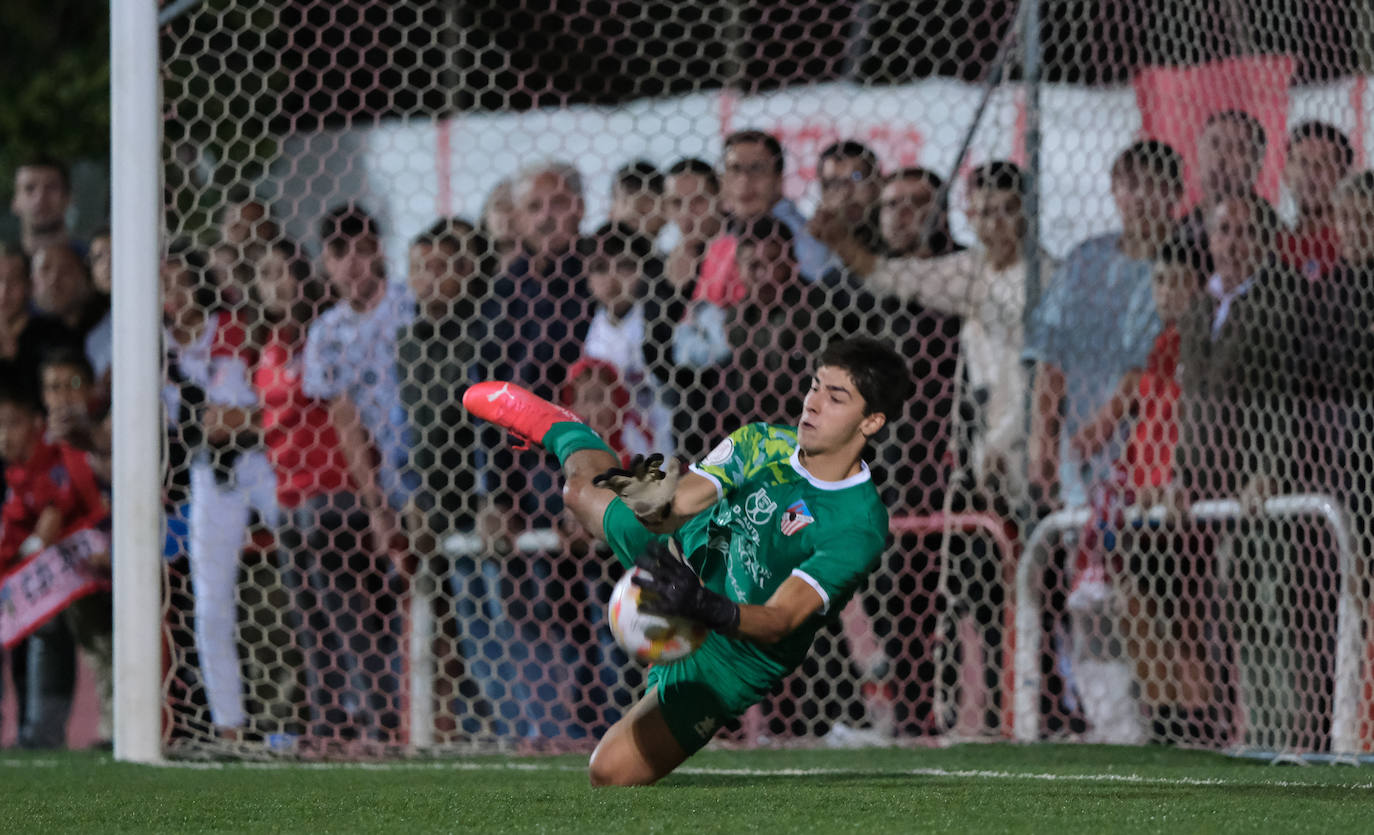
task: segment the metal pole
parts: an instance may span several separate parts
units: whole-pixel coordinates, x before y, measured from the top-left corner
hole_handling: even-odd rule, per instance
[[[162,375],[159,341],[161,330],[158,273],[162,218],[160,184],[161,119],[160,114],[158,1],[154,0],[113,0],[111,7],[111,79],[113,294],[113,409],[114,523],[113,540],[115,755],[118,760],[150,763],[161,761],[161,692],[162,544],[161,455],[163,436],[159,394]]]
[[[938,190],[934,198],[935,205],[947,208],[948,197],[993,94],[1002,83],[1011,49],[1017,38],[1017,26],[1013,23],[1006,31],[993,62],[983,83],[983,90],[972,120],[966,129],[955,157],[950,166],[948,175]],[[922,228],[918,248],[923,249],[929,245],[943,212],[932,212],[927,215]]]
[[[1023,258],[1025,262],[1025,294],[1024,321],[1028,324],[1040,297],[1042,281],[1039,253],[1040,229],[1039,201],[1041,168],[1040,95],[1041,67],[1041,50],[1039,0],[1022,0],[1021,39],[1026,116],[1025,145],[1027,165],[1023,185],[1023,207],[1027,223]]]
[[[1332,532],[1337,550],[1340,577],[1335,654],[1335,674],[1331,724],[1332,753],[1343,756],[1359,753],[1359,682],[1362,621],[1353,541],[1340,503],[1325,494],[1297,494],[1272,497],[1263,502],[1263,517],[1285,519],[1304,516],[1321,518]],[[1039,705],[1041,687],[1040,654],[1042,596],[1038,584],[1049,556],[1048,541],[1052,534],[1083,527],[1092,514],[1088,508],[1070,508],[1052,513],[1039,523],[1028,538],[1016,570],[1016,606],[1014,722],[1014,738],[1022,743],[1039,740],[1041,715]],[[1187,515],[1194,521],[1215,521],[1240,518],[1245,514],[1240,502],[1233,498],[1194,502]],[[1158,508],[1148,513],[1133,512],[1126,517],[1128,522],[1144,519],[1162,520],[1164,514]]]

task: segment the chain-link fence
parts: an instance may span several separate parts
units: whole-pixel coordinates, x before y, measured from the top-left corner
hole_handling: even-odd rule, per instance
[[[612,642],[604,610],[618,567],[564,512],[554,462],[473,421],[458,403],[470,383],[510,379],[576,411],[623,456],[663,451],[694,461],[733,428],[754,421],[796,424],[813,354],[831,338],[869,333],[907,357],[918,394],[869,451],[875,481],[892,514],[892,545],[860,596],[821,633],[810,659],[772,695],[721,733],[727,743],[873,745],[951,738],[1063,737],[1306,753],[1363,750],[1370,742],[1365,636],[1373,340],[1374,176],[1366,173],[1370,16],[1338,3],[1222,5],[1214,18],[1185,3],[1042,4],[642,2],[495,4],[207,0],[163,27],[167,470],[166,739],[170,751],[348,756],[410,748],[588,749],[642,691],[644,675]],[[1270,511],[1300,493],[1331,513]],[[1195,502],[1229,499],[1233,513],[1192,514]]]

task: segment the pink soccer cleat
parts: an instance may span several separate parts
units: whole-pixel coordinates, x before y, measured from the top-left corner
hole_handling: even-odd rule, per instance
[[[523,440],[542,445],[544,437],[553,425],[560,422],[583,422],[573,412],[552,403],[515,384],[489,381],[475,384],[468,388],[463,397],[463,406],[474,416],[501,426]]]

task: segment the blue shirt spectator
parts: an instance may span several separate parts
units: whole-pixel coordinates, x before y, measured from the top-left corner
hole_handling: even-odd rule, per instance
[[[1087,500],[1086,486],[1105,477],[1120,452],[1120,437],[1099,449],[1089,460],[1078,461],[1069,449],[1069,440],[1110,401],[1125,373],[1142,367],[1160,327],[1151,291],[1151,261],[1132,258],[1120,251],[1120,232],[1086,240],[1071,252],[1031,317],[1023,359],[1052,365],[1064,373],[1065,403],[1059,434],[1059,462],[1060,498],[1068,505],[1082,504]]]

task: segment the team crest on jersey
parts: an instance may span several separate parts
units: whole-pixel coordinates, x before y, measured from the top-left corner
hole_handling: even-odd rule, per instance
[[[762,525],[767,524],[777,507],[776,503],[768,496],[766,490],[761,488],[746,499],[745,509],[749,520],[755,525]]]
[[[788,507],[782,516],[781,525],[781,530],[784,535],[789,537],[813,523],[815,519],[810,514],[809,509],[803,500],[799,500]]]

